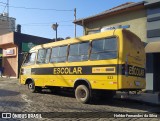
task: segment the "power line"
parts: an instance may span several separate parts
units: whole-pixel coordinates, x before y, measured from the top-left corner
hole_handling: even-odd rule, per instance
[[[34,27],[32,26],[38,27],[47,26],[51,26],[51,24],[45,25],[26,25],[28,24],[24,25],[26,24],[20,24],[24,26],[29,26]],[[73,25],[58,25],[61,26],[75,26]]]
[[[49,22],[47,23],[24,23],[20,25],[41,25],[44,24],[42,25],[48,24],[52,24],[56,22]],[[58,23],[69,22],[74,21],[72,20],[67,20],[63,21],[57,21]]]
[[[4,13],[5,10],[7,6],[7,4],[4,8],[2,13]]]
[[[16,6],[10,6],[12,5],[8,6],[8,7],[18,9],[22,9],[35,10],[39,10],[52,11],[69,11],[67,12],[71,11],[75,11],[72,9],[67,9],[69,10],[65,9],[53,9],[49,8],[51,9],[41,8],[32,8],[28,7]],[[7,5],[7,3],[0,2],[1,3]],[[6,7],[4,5],[0,5],[1,6]]]
[[[0,4],[4,4],[2,5],[0,5],[1,6],[5,7],[4,8],[2,13],[4,13],[5,10],[7,6],[7,3],[1,2],[0,3]]]
[[[7,3],[1,2],[0,3],[3,4],[7,5]]]
[[[35,10],[40,10],[53,11],[73,11],[75,10],[71,10],[57,9],[53,9],[39,8],[35,8],[23,7],[13,6],[9,6],[9,7],[18,9],[22,9]]]

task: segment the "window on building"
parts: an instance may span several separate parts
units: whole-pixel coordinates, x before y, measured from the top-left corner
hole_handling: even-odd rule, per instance
[[[59,62],[65,62],[67,58],[67,47],[69,46],[63,46],[59,47],[56,47],[52,48],[52,52],[50,62],[56,62],[54,63]]]
[[[115,38],[104,38],[106,39],[93,40],[92,43],[92,47],[90,59],[93,60],[98,60],[109,59],[113,59],[117,57],[117,39]]]
[[[160,7],[159,6],[157,7],[147,9],[147,15],[157,14],[160,13]]]
[[[25,63],[24,61],[24,65],[30,65],[35,63],[35,61],[36,53],[29,53],[26,58]]]
[[[36,63],[38,64],[42,64],[45,63],[46,55],[46,49],[41,49],[38,51],[38,55]]]
[[[72,62],[75,61],[84,61],[88,60],[88,56],[89,58],[88,54],[89,46],[89,42],[84,42],[86,43],[82,43],[74,44],[70,45],[69,54],[68,61]]]

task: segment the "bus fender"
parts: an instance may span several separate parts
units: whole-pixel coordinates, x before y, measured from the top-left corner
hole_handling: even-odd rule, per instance
[[[31,78],[27,78],[25,82],[25,84],[28,84],[29,81],[33,81],[33,82],[35,81]]]
[[[76,79],[74,82],[74,90],[78,85],[82,84],[86,84],[87,85],[89,89],[91,89],[91,85],[89,81],[88,80],[83,78],[78,78],[80,79]]]

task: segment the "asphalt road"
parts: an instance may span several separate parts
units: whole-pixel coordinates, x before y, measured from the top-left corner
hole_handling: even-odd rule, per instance
[[[61,92],[57,94],[52,94],[49,90],[45,89],[42,93],[30,93],[25,85],[20,85],[17,79],[10,79],[0,78],[0,111],[2,116],[2,112],[6,112],[19,113],[23,113],[20,115],[27,113],[32,113],[45,112],[44,114],[48,115],[48,119],[43,117],[45,115],[42,115],[42,119],[37,118],[33,119],[33,117],[29,119],[22,118],[16,118],[16,116],[12,117],[12,119],[4,119],[7,120],[45,120],[43,121],[50,120],[65,120],[63,121],[70,120],[86,120],[86,121],[90,120],[94,121],[117,120],[117,121],[124,120],[137,121],[141,120],[143,121],[144,119],[150,121],[159,120],[158,118],[154,118],[158,113],[156,112],[160,112],[160,107],[155,106],[129,100],[121,99],[114,99],[110,101],[100,99],[96,99],[90,104],[84,104],[78,103],[73,94],[67,92]],[[123,113],[124,115],[132,113],[136,115],[140,113],[147,114],[149,113],[151,118],[123,118]],[[118,117],[122,116],[122,118],[115,118],[112,116],[118,116]],[[70,115],[72,118],[67,117],[67,118],[64,117],[68,115]],[[57,117],[55,118],[49,118],[49,116],[53,117]],[[106,112],[113,112],[112,114],[108,113]],[[0,120],[4,121],[5,120],[1,118]],[[151,114],[155,114],[156,115],[151,115]],[[66,112],[64,113],[61,112]],[[79,113],[76,112],[81,112]],[[117,114],[122,114],[120,115]]]

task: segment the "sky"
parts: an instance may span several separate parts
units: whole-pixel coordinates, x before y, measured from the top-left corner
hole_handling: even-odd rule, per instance
[[[74,37],[74,23],[73,25],[74,17],[74,8],[76,8],[77,12],[77,19],[82,18],[83,18],[94,15],[122,4],[128,2],[138,2],[142,0],[9,0],[9,16],[15,18],[16,18],[16,24],[20,24],[22,27],[22,33],[32,35],[48,38],[52,39],[55,38],[55,31],[51,28],[52,24],[58,23],[57,36],[63,38],[70,37]],[[7,3],[7,0],[0,0],[0,13],[7,12],[7,8],[6,8],[4,3]],[[78,25],[77,28],[77,37],[82,36],[83,34],[83,29],[82,27]],[[32,8],[37,8],[35,9],[30,9]]]

